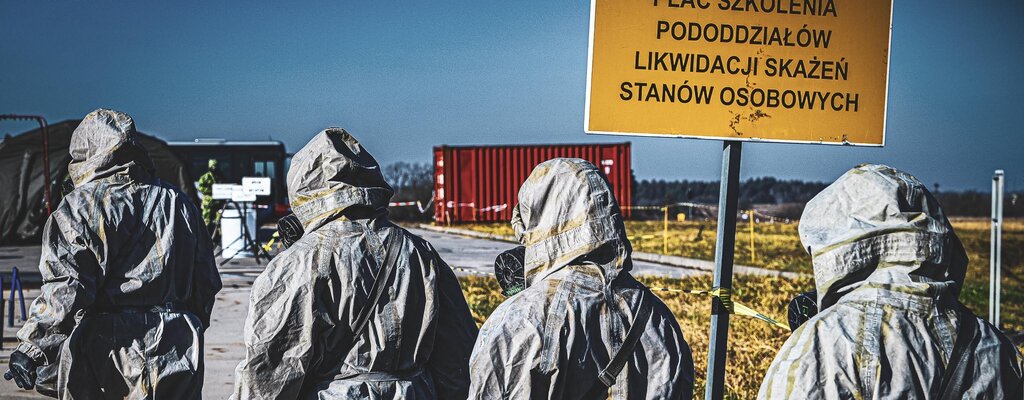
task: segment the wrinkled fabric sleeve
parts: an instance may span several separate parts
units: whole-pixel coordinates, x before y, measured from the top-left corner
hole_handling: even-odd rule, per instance
[[[543,310],[547,308],[548,300],[533,287],[502,302],[484,323],[480,330],[478,341],[471,356],[470,365],[471,374],[470,399],[494,399],[547,398],[551,381],[549,371],[542,371],[541,362],[544,343],[547,339],[555,346],[560,346],[560,338],[546,338],[543,333]]]
[[[20,344],[16,349],[45,364],[56,363],[62,344],[75,328],[77,312],[91,305],[95,301],[97,288],[102,279],[102,272],[93,243],[90,230],[82,223],[84,219],[70,212],[65,202],[51,216],[44,227],[42,252],[39,268],[43,281],[40,295],[32,304],[29,318],[18,334]]]
[[[827,379],[820,363],[820,359],[830,355],[811,353],[807,351],[800,351],[796,348],[798,343],[803,345],[810,335],[797,336],[793,335],[782,348],[768,370],[760,387],[757,398],[759,400],[780,400],[796,398],[825,398],[821,385],[815,384],[808,385],[809,382],[817,382],[821,379]]]
[[[863,391],[865,383],[855,358],[865,351],[864,347],[848,339],[843,332],[863,332],[868,329],[858,323],[861,319],[858,315],[848,312],[841,314],[836,312],[838,308],[834,308],[820,314],[799,327],[785,343],[772,363],[761,385],[757,398],[761,400],[768,399],[792,399],[797,398],[820,399],[838,399],[867,398]]]
[[[263,274],[255,282],[251,292],[249,310],[244,329],[246,356],[235,370],[236,381],[233,399],[297,399],[301,393],[307,373],[311,372],[315,350],[312,339],[318,335],[315,331],[316,283],[311,275],[316,269],[308,260],[296,256],[309,251],[293,247],[274,259]]]
[[[438,275],[438,296],[439,306],[437,314],[437,327],[433,351],[427,366],[435,381],[435,386],[439,399],[467,399],[470,384],[469,359],[478,334],[478,330],[456,276],[450,267],[428,245],[434,261],[435,270]]]
[[[1006,341],[1001,345],[1005,349],[1003,353],[1008,353],[1002,367],[1003,373],[1002,379],[1008,382],[1007,387],[1007,394],[1006,398],[1024,398],[1024,359],[1021,354],[1011,341],[1003,339]]]
[[[189,200],[183,200],[186,204],[187,215],[183,217],[187,218],[188,224],[196,241],[196,247],[194,255],[192,294],[189,300],[191,309],[201,321],[204,330],[210,326],[211,315],[216,299],[216,294],[222,289],[222,283],[213,250],[212,240],[195,207]]]
[[[506,320],[505,305],[511,302],[507,301],[498,306],[482,326],[470,360],[471,382],[469,393],[472,398],[477,399],[508,398],[505,389],[510,383],[506,381],[506,377],[512,382],[521,382],[520,372],[527,368],[514,368],[507,372],[502,367],[509,357],[501,350],[508,348],[507,343],[501,343],[505,338],[501,335],[505,330],[503,325]],[[529,387],[524,387],[522,392],[529,393]],[[523,365],[529,363],[524,361]]]

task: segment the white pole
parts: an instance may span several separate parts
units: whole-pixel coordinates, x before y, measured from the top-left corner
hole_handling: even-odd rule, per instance
[[[992,188],[992,220],[990,254],[990,293],[989,320],[995,327],[1000,328],[1001,280],[1001,242],[1003,218],[1004,176],[1004,170],[996,170],[993,177]]]

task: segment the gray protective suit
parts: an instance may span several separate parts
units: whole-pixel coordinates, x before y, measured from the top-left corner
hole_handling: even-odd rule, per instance
[[[821,312],[797,329],[780,350],[760,388],[759,399],[940,399],[942,376],[947,368],[960,326],[964,318],[977,319],[978,341],[967,349],[965,391],[951,398],[982,399],[1021,399],[1022,375],[1019,352],[1000,332],[965,309],[958,313],[957,301],[967,268],[967,255],[937,201],[915,177],[883,165],[861,165],[848,172],[808,203],[799,226],[801,241],[811,254]]]
[[[19,333],[19,349],[40,362],[40,391],[49,392],[55,389],[62,399],[150,398],[181,399],[200,398],[203,382],[203,333],[208,326],[215,297],[221,286],[208,233],[192,200],[173,186],[153,177],[153,165],[143,149],[134,144],[135,124],[125,113],[101,109],[88,114],[73,134],[70,145],[72,160],[68,170],[75,186],[49,218],[44,229],[40,269],[44,281],[40,295],[32,304],[31,316]]]
[[[427,242],[388,221],[386,209],[392,192],[374,158],[346,131],[333,127],[318,134],[294,156],[287,178],[292,209],[305,227],[305,235],[276,257],[254,283],[245,330],[246,358],[237,367],[234,399],[465,399],[469,383],[468,359],[478,331],[455,275]],[[380,273],[390,257],[387,250],[397,240],[398,252],[394,255],[393,274]],[[383,279],[384,293],[376,303],[369,300],[377,277]],[[356,331],[358,314],[367,306],[371,307],[365,328]]]
[[[512,221],[518,239],[526,248],[525,263],[526,289],[502,303],[484,324],[471,359],[472,383],[469,397],[476,399],[552,399],[569,400],[589,398],[640,399],[688,399],[692,396],[694,373],[691,352],[672,313],[644,286],[631,276],[631,247],[626,235],[620,211],[607,182],[593,165],[578,159],[555,159],[538,165],[521,188]],[[626,339],[627,333],[637,319],[643,320],[640,340],[609,391],[598,379],[599,374]],[[652,308],[648,318],[642,317],[642,307]]]

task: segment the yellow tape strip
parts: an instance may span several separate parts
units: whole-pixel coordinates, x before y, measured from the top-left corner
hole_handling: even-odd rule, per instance
[[[790,327],[786,324],[779,322],[768,316],[740,303],[732,301],[730,292],[722,288],[713,288],[710,290],[696,290],[659,287],[655,288],[649,288],[652,292],[681,293],[706,296],[719,298],[732,314],[750,317],[760,320],[774,326],[790,331]],[[453,270],[484,276],[494,276],[490,273],[462,267],[452,267]]]
[[[732,314],[750,317],[760,320],[769,324],[790,331],[790,327],[786,324],[779,322],[768,316],[738,302],[732,301],[731,294],[728,290],[721,288],[714,288],[710,290],[688,290],[665,288],[649,288],[653,292],[667,292],[684,293],[700,295],[708,295],[711,297],[719,298]]]
[[[773,319],[765,315],[739,303],[734,302],[735,309],[734,310],[734,314],[736,314],[751,317],[757,319],[786,330],[789,331],[791,330],[789,326]]]
[[[678,293],[682,293],[702,295],[707,295],[711,293],[710,291],[706,290],[687,290],[683,289],[661,288],[648,288],[653,292],[663,292]]]

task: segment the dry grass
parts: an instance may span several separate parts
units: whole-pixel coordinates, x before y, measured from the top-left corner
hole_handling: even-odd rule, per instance
[[[736,263],[778,270],[811,273],[810,260],[800,243],[798,232],[798,222],[769,224],[764,222],[755,224],[754,243],[755,257],[751,258],[750,233],[749,224],[740,222],[737,228]],[[717,225],[714,221],[706,222],[694,221],[682,222],[670,221],[666,246],[663,221],[626,221],[626,228],[636,251],[668,254],[707,260],[713,260]],[[1024,220],[1011,220],[1004,223],[1003,242],[1002,322],[1005,330],[1015,332],[1024,332]],[[987,219],[954,219],[953,224],[970,256],[970,267],[961,300],[978,315],[987,316],[988,302],[990,223]],[[502,235],[513,235],[508,223],[460,225],[461,228]]]
[[[746,399],[754,398],[762,379],[777,351],[789,335],[787,331],[747,317],[733,316],[731,320],[726,383],[728,398]],[[695,398],[703,397],[708,346],[710,301],[706,298],[692,295],[668,293],[660,296],[674,314],[693,353],[696,372]],[[734,281],[736,293],[733,299],[780,320],[785,320],[784,310],[792,295],[811,289],[812,283],[809,278],[793,280],[782,278],[757,278],[746,276],[737,276]],[[494,279],[482,277],[462,277],[463,288],[474,317],[480,324],[503,299]],[[681,279],[639,278],[650,287],[708,288],[712,283],[709,276]]]

